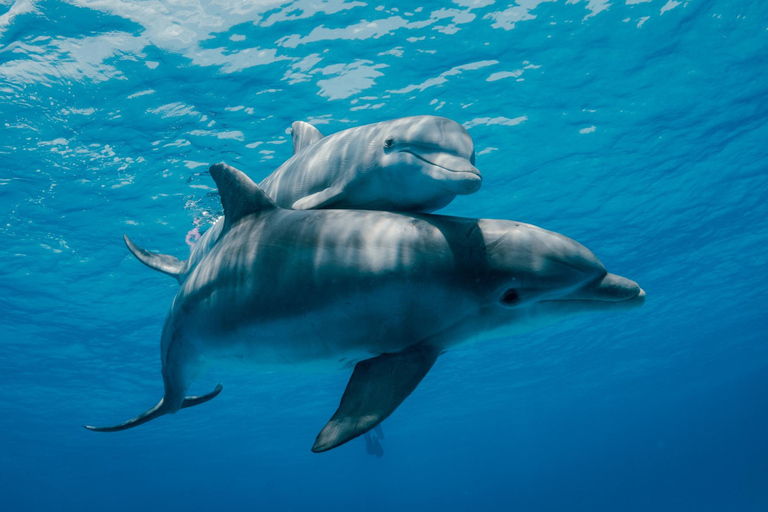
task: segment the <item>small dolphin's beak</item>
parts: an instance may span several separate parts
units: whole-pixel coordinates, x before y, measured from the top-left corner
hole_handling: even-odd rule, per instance
[[[480,187],[482,182],[482,178],[478,169],[466,158],[454,155],[444,152],[416,152],[412,150],[404,150],[403,152],[408,153],[425,162],[443,170],[449,172],[432,172],[428,171],[434,178],[444,182],[449,185],[453,192],[457,194],[470,194],[476,192]]]

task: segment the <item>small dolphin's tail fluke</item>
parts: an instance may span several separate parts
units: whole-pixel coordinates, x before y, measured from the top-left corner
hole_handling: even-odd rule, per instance
[[[185,262],[178,259],[173,256],[150,252],[138,246],[134,243],[124,234],[124,240],[128,248],[137,259],[147,266],[153,269],[171,276],[180,281],[185,266]]]
[[[114,432],[129,429],[145,423],[169,413],[168,407],[164,407],[164,399],[161,399],[157,405],[143,413],[123,423],[117,425],[106,427],[97,427],[86,425],[84,427],[89,430],[100,432]],[[202,404],[215,398],[223,389],[222,385],[218,384],[212,392],[201,396],[194,396],[186,397],[182,403],[181,408],[186,408]]]

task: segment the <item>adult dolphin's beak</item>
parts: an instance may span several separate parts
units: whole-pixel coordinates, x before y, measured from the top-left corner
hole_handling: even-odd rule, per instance
[[[610,307],[610,309],[633,309],[644,304],[646,294],[637,283],[626,278],[611,273],[607,273],[600,279],[584,286],[578,289],[561,299],[567,301],[581,301],[597,303],[604,303],[604,307]]]

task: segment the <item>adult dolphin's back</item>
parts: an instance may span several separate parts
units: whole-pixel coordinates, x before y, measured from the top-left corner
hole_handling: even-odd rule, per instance
[[[352,128],[323,137],[317,129],[306,123],[293,123],[294,155],[258,185],[282,208],[305,209],[332,208],[419,212],[430,212],[445,206],[458,195],[471,194],[479,189],[482,179],[474,163],[474,147],[470,136],[461,125],[449,119],[435,116],[413,116]]]

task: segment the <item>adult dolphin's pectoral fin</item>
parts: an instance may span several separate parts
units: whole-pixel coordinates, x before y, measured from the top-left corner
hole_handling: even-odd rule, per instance
[[[292,133],[293,151],[294,155],[298,153],[309,145],[313,144],[323,138],[323,136],[319,130],[314,126],[308,123],[301,121],[297,121],[292,124]]]
[[[120,424],[107,427],[98,427],[83,425],[86,429],[99,432],[114,432],[129,429],[140,425],[167,414],[168,410],[164,406],[164,398],[156,406],[137,416]],[[191,396],[185,397],[180,408],[186,408],[202,404],[215,398],[223,389],[222,385],[218,384],[213,391],[207,394],[199,396]]]
[[[124,234],[124,240],[128,248],[137,259],[147,266],[153,269],[171,276],[179,280],[184,268],[185,262],[182,261],[170,255],[155,253],[146,250],[138,246],[134,243]]]
[[[336,412],[319,434],[311,450],[317,453],[329,450],[371,430],[393,412],[417,386],[435,362],[440,351],[432,347],[417,345],[398,353],[386,354],[370,359],[362,361],[356,365]]]
[[[302,198],[293,203],[292,209],[297,210],[304,210],[330,208],[345,197],[345,193],[343,188],[338,186],[332,186],[321,191]]]

